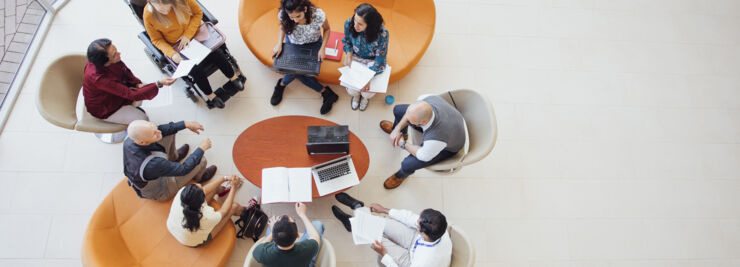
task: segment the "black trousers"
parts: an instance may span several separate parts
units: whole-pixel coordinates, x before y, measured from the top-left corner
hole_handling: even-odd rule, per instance
[[[217,66],[224,75],[228,78],[233,77],[235,73],[224,52],[220,48],[213,51],[191,70],[189,74],[204,94],[208,95],[212,93],[213,91],[207,78],[211,74],[206,69],[212,69],[211,66]]]

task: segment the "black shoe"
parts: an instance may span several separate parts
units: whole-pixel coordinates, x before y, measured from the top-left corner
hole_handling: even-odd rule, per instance
[[[240,91],[244,90],[243,82],[242,78],[246,79],[244,76],[240,75],[238,75],[240,76],[233,80],[231,80],[224,85],[224,87],[230,87],[230,89],[234,89],[236,91]]]
[[[282,81],[282,78],[278,80],[278,81],[274,88],[274,91],[272,96],[270,102],[273,106],[277,105],[282,101],[283,93],[285,89],[286,86],[284,86],[280,85]]]
[[[207,167],[202,176],[197,182],[202,184],[210,180],[215,174],[217,170],[217,167],[214,165],[210,165],[212,166]]]
[[[246,77],[244,76],[240,73],[237,79],[235,80],[241,85],[236,87],[239,91],[243,91],[244,89],[244,85],[246,81]]]
[[[185,144],[176,150],[178,156],[176,160],[178,162],[182,161],[187,155],[187,154],[189,151],[189,145],[187,144]]]
[[[335,195],[336,200],[345,205],[353,209],[353,210],[364,206],[364,202],[357,200],[350,196],[346,193],[340,193]]]
[[[209,109],[211,109],[215,107],[222,109],[225,107],[225,103],[223,101],[220,97],[216,96],[211,100],[207,100],[206,103]]]
[[[345,229],[349,232],[351,232],[351,224],[349,220],[351,216],[345,213],[339,208],[335,205],[332,205],[332,211],[336,218],[344,225]]]
[[[325,91],[321,93],[323,99],[323,103],[320,109],[320,114],[326,114],[330,111],[332,107],[334,102],[338,101],[338,95],[333,92],[328,86],[325,86]]]

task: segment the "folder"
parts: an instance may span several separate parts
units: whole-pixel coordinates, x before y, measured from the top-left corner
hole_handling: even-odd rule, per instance
[[[343,51],[343,46],[342,39],[344,38],[344,34],[340,32],[331,31],[328,39],[329,39],[325,48],[325,58],[330,60],[339,61],[341,60]]]

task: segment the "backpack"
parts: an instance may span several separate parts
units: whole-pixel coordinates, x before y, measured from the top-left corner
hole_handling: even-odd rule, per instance
[[[236,238],[251,238],[255,242],[257,241],[265,230],[267,226],[268,222],[268,217],[261,209],[259,203],[253,207],[242,212],[239,219],[235,223],[237,227]]]

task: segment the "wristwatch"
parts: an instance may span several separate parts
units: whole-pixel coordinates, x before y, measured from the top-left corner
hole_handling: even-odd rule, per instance
[[[158,88],[161,88],[163,86],[159,81],[155,81],[156,84]]]
[[[403,140],[399,146],[400,148],[405,149],[405,146],[406,142],[404,141]]]

